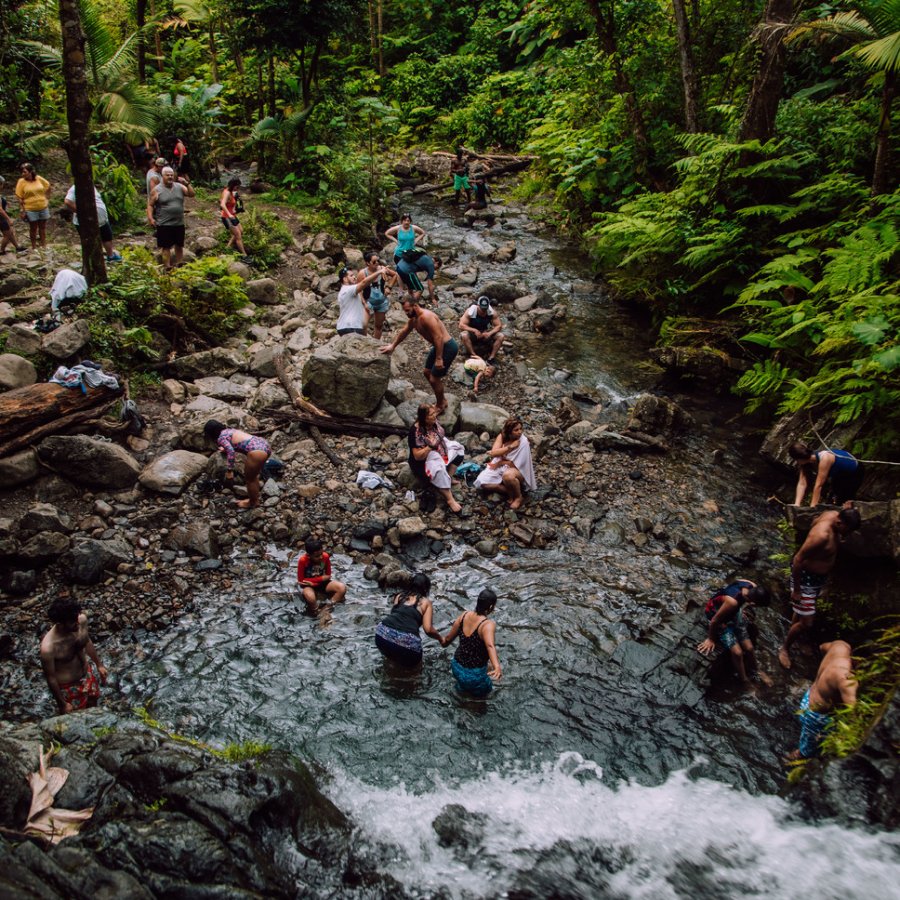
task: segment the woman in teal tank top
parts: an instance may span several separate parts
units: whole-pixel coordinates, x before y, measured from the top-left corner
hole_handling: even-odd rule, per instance
[[[412,224],[410,213],[402,213],[399,224],[388,229],[385,233],[388,238],[398,241],[394,253],[394,261],[399,262],[404,252],[414,250],[417,240],[425,237],[426,233],[421,227]]]

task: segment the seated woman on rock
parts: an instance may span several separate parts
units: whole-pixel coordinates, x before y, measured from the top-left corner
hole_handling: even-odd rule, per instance
[[[205,436],[216,443],[219,451],[226,455],[226,479],[233,484],[235,457],[236,453],[243,453],[246,457],[244,468],[244,478],[249,498],[237,502],[239,507],[248,508],[259,506],[260,485],[259,476],[262,469],[271,454],[271,447],[266,440],[235,428],[226,427],[223,423],[209,419],[204,428]]]
[[[517,509],[522,505],[524,492],[537,488],[529,439],[524,435],[521,420],[516,417],[510,417],[504,424],[489,453],[491,460],[478,476],[475,482],[475,486],[488,492],[496,492],[506,496],[512,509]]]
[[[444,429],[437,420],[438,415],[435,407],[428,404],[421,404],[418,408],[417,419],[410,430],[408,439],[410,451],[409,460],[410,467],[420,480],[427,480],[433,485],[445,500],[450,510],[457,514],[462,508],[452,494],[452,477],[457,467],[464,457],[465,449],[459,442],[446,438]]]
[[[488,618],[496,607],[497,595],[491,588],[485,588],[479,594],[474,612],[466,611],[457,618],[442,642],[447,647],[459,635],[459,644],[451,664],[451,668],[460,690],[478,697],[486,696],[493,689],[493,683],[501,678],[502,670],[495,647],[495,623]]]
[[[432,625],[433,610],[428,595],[431,586],[430,579],[420,572],[412,577],[408,591],[396,594],[391,612],[375,627],[375,644],[384,656],[404,666],[414,667],[422,663],[423,655],[420,629],[443,645],[443,637]]]

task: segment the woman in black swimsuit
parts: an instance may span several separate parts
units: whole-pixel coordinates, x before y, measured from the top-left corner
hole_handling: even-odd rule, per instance
[[[414,667],[421,663],[423,658],[422,643],[419,632],[421,628],[431,637],[443,644],[442,636],[433,626],[432,621],[433,611],[431,602],[427,596],[430,590],[430,579],[422,573],[418,573],[411,578],[410,589],[395,596],[391,612],[376,626],[375,641],[378,648],[385,656],[405,666]]]
[[[460,690],[478,697],[486,696],[493,689],[493,683],[501,678],[502,670],[495,647],[495,623],[488,618],[495,608],[497,596],[493,590],[486,588],[479,594],[474,612],[466,611],[457,618],[441,643],[446,647],[459,635],[461,640],[450,665]]]

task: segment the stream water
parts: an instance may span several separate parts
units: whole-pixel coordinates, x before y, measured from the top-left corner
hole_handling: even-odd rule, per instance
[[[326,769],[325,791],[356,823],[358,844],[413,894],[463,897],[728,897],[743,896],[894,897],[900,872],[900,836],[797,821],[777,792],[785,782],[778,756],[796,743],[796,684],[756,696],[725,690],[689,701],[615,660],[616,647],[680,613],[688,595],[696,596],[735,571],[724,550],[739,535],[760,545],[762,559],[778,548],[760,487],[754,442],[735,431],[727,404],[708,398],[694,404],[699,434],[667,460],[673,480],[721,508],[724,523],[687,509],[678,524],[707,548],[690,561],[617,542],[504,552],[492,560],[473,558],[460,547],[421,565],[433,577],[436,627],[443,629],[489,583],[500,595],[496,618],[503,683],[484,703],[467,700],[452,690],[448,651],[427,641],[424,669],[412,676],[386,669],[371,636],[389,601],[349,558],[336,554],[335,569],[350,586],[347,600],[326,626],[304,617],[293,593],[296,556],[280,547],[235,562],[242,572],[230,594],[199,598],[193,613],[163,634],[120,643],[109,651],[123,696],[133,705],[152,705],[153,715],[182,732],[213,742],[255,739],[290,749]],[[528,350],[531,378],[551,383],[558,368],[574,373],[566,388],[581,385],[620,401],[653,383],[644,365],[647,329],[606,297],[564,243],[516,213],[493,230],[465,229],[440,205],[415,201],[411,211],[439,249],[456,249],[462,261],[508,238],[518,240],[518,258],[502,268],[481,262],[479,281],[512,277],[568,295],[571,317],[558,331]],[[478,852],[441,847],[431,823],[449,803],[487,817]],[[715,465],[703,450],[728,447],[734,455]],[[778,613],[770,611],[761,623],[779,634]]]

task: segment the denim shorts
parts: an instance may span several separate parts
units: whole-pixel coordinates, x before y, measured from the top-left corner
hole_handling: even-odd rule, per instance
[[[26,217],[29,222],[33,222],[46,221],[50,219],[50,211],[48,206],[43,209],[34,211],[30,210],[26,211]]]

